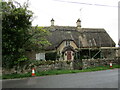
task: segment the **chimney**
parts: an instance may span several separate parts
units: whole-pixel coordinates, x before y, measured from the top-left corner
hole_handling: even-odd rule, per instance
[[[76,23],[77,24],[77,28],[80,29],[81,27],[81,20],[79,18]]]
[[[51,26],[54,26],[54,19],[52,18],[51,22]]]

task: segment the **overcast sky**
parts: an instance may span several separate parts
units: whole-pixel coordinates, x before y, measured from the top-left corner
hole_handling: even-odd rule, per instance
[[[33,11],[34,13],[35,18],[32,24],[33,24],[34,27],[35,25],[42,26],[49,26],[51,25],[50,20],[53,18],[55,21],[55,25],[64,26],[76,26],[76,22],[78,18],[80,18],[82,22],[81,21],[82,28],[104,28],[112,38],[115,42],[117,45],[118,41],[118,8],[115,6],[118,6],[118,1],[120,0],[29,0],[29,9]],[[22,3],[28,0],[17,0],[17,1]],[[101,6],[102,5],[104,6]]]

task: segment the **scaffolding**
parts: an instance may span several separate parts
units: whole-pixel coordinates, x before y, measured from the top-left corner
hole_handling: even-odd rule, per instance
[[[109,58],[113,58],[113,55],[110,55],[113,53],[114,55],[113,51],[115,51],[119,48],[115,47],[113,47],[112,42],[112,41],[111,37],[109,41],[107,41],[111,44],[107,47],[101,47],[103,46],[102,43],[101,38],[99,33],[97,33],[98,39],[98,40],[97,44],[96,44],[95,39],[90,36],[90,34],[88,34],[89,40],[87,40],[88,42],[88,47],[81,46],[81,45],[80,41],[84,41],[83,40],[79,40],[83,38],[80,38],[80,35],[79,38],[78,42],[79,46],[78,44],[78,50],[76,54],[77,54],[76,57],[78,57],[79,59],[86,58],[84,57],[86,54],[87,59],[102,58],[108,58],[107,54],[108,56],[109,54]],[[80,33],[84,35],[84,32]],[[93,39],[93,44],[92,42]],[[94,43],[95,45],[93,45]]]
[[[99,59],[102,59],[102,58],[108,58],[108,57],[110,58],[114,58],[116,55],[115,55],[116,50],[118,50],[118,47],[91,47],[91,48],[88,47],[88,48],[86,47],[86,48],[80,48],[77,50],[77,53],[76,53],[77,54],[76,56],[78,59],[96,59],[99,58]],[[107,52],[107,54],[105,54]],[[111,53],[112,51],[113,53]],[[113,54],[112,56],[111,54]],[[111,57],[109,57],[110,55]],[[110,53],[109,52],[110,52]],[[109,56],[108,56],[109,55]]]

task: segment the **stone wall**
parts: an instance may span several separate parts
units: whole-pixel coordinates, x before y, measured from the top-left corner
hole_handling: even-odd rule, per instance
[[[60,63],[57,63],[49,65],[41,65],[37,67],[35,67],[37,71],[41,71],[52,70],[68,70],[73,69],[72,65],[72,61],[70,64],[68,64],[64,62]]]
[[[73,67],[72,62],[67,63],[66,61],[62,61],[52,64],[39,65],[32,63],[29,65],[25,65],[24,67],[20,67],[9,69],[4,69],[3,68],[2,73],[5,74],[20,73],[18,74],[22,73],[26,73],[31,72],[31,71],[34,65],[34,68],[37,73],[38,72],[50,70],[63,70],[61,69],[65,70],[69,70],[73,69]]]
[[[116,64],[118,64],[118,59],[113,59],[115,58],[111,59],[82,59],[83,70],[84,69],[92,67],[103,66],[109,65],[111,61],[113,65]]]
[[[26,73],[31,72],[32,68],[34,67],[36,72],[38,72],[50,70],[65,70],[80,69],[78,70],[82,69],[86,69],[91,67],[104,66],[109,65],[111,61],[113,64],[113,65],[116,64],[118,64],[118,61],[120,60],[116,59],[112,58],[114,59],[82,59],[82,62],[73,62],[61,61],[53,62],[52,64],[48,63],[50,64],[36,64],[32,63],[24,66],[23,67],[19,67],[11,69],[5,69],[1,68],[3,69],[2,72],[4,74],[19,73]]]

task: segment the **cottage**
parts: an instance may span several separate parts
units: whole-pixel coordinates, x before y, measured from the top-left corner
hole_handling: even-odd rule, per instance
[[[106,29],[100,28],[82,28],[81,25],[81,21],[79,18],[76,23],[78,25],[74,26],[58,26],[54,25],[54,19],[52,19],[51,22],[51,26],[47,27],[43,27],[46,29],[50,31],[50,35],[46,37],[51,44],[51,45],[46,48],[45,49],[45,53],[42,52],[42,54],[36,53],[36,59],[45,59],[50,60],[52,59],[57,60],[55,59],[62,60],[69,60],[73,61],[75,57],[77,50],[79,50],[85,53],[85,54],[82,53],[81,55],[85,57],[88,57],[87,51],[92,53],[93,55],[90,56],[90,58],[94,58],[95,56],[99,54],[99,50],[103,50],[103,48],[105,52],[107,51],[107,54],[102,56],[107,57],[109,57],[110,53],[107,50],[108,50],[113,47],[115,47],[115,43],[105,30]],[[90,52],[92,51],[95,51],[95,53]],[[35,54],[34,57],[35,59]]]

